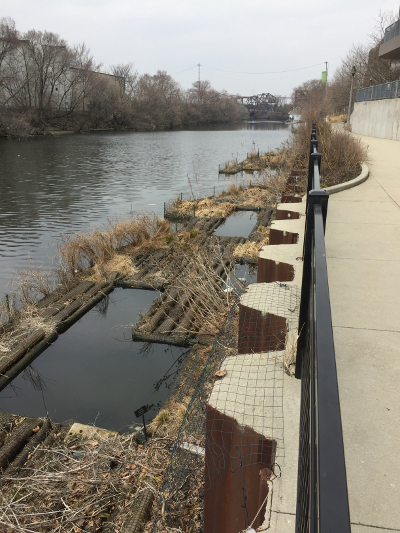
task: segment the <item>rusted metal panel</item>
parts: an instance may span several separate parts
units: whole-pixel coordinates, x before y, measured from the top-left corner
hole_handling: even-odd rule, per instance
[[[263,506],[253,525],[254,530],[263,523],[265,511],[265,501],[268,494],[268,481],[272,475],[272,466],[275,462],[276,442],[256,432],[248,426],[240,426],[235,419],[224,414],[207,404],[206,410],[205,485],[204,516],[204,533],[229,533],[243,531],[254,518],[258,510]]]

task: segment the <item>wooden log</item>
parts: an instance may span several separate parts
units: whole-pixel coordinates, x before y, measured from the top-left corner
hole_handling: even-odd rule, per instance
[[[62,322],[57,325],[57,331],[61,333],[65,331],[85,314],[93,307],[98,303],[106,296],[114,290],[114,284],[109,284],[96,294],[95,296],[85,303],[77,310],[72,314],[63,320]]]
[[[66,318],[71,315],[79,309],[82,305],[88,301],[97,294],[102,292],[104,288],[110,285],[109,283],[105,282],[101,282],[94,285],[86,292],[79,296],[76,300],[60,311],[60,312],[53,316],[53,320],[54,320],[58,323],[62,322]]]
[[[198,343],[197,338],[190,339],[184,334],[179,336],[177,335],[159,335],[139,332],[133,328],[132,333],[132,341],[148,342],[174,345],[179,346],[187,347]]]
[[[39,316],[44,319],[49,318],[57,313],[63,309],[65,305],[69,300],[74,299],[81,294],[87,291],[96,284],[92,281],[83,281],[81,283],[50,307],[39,313]]]
[[[131,533],[141,533],[144,529],[147,522],[150,516],[151,509],[154,499],[154,495],[152,491],[146,488],[139,493],[133,501],[127,513],[128,517],[124,523],[123,531]]]
[[[16,469],[22,466],[26,462],[28,458],[30,453],[34,451],[37,446],[46,438],[51,428],[50,420],[47,417],[44,421],[42,426],[36,434],[31,438],[26,446],[22,450],[14,459],[8,467],[6,474],[10,475],[12,470]]]
[[[72,280],[68,285],[68,289],[60,288],[55,291],[47,296],[41,299],[37,304],[37,308],[40,309],[46,308],[60,299],[68,292],[72,290],[80,284],[80,280]]]
[[[196,302],[195,302],[192,307],[193,308],[189,309],[185,315],[179,323],[174,332],[178,335],[183,334],[187,334],[191,331],[190,329],[196,310]]]
[[[58,332],[53,332],[37,344],[24,355],[16,362],[10,363],[10,367],[6,368],[6,374],[0,375],[0,391],[4,389],[7,385],[37,357],[41,353],[46,349],[58,338]]]
[[[29,335],[20,343],[6,354],[0,359],[0,374],[4,374],[5,370],[12,364],[18,361],[29,349],[40,341],[45,337],[45,330],[40,329]]]
[[[167,316],[169,311],[175,304],[179,294],[179,290],[177,288],[173,288],[170,292],[162,306],[158,311],[154,313],[153,317],[151,319],[151,323],[150,327],[149,332],[150,333],[154,332],[162,320]]]
[[[25,419],[18,427],[13,430],[12,434],[8,437],[3,445],[0,449],[0,468],[5,468],[14,458],[24,446],[33,433],[33,429],[39,425],[43,424],[37,419]]]

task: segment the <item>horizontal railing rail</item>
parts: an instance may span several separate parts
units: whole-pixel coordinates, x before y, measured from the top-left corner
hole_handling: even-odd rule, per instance
[[[301,379],[301,401],[296,524],[296,533],[350,533],[350,524],[347,483],[336,366],[330,303],[325,243],[325,229],[329,194],[320,189],[321,155],[318,151],[318,143],[315,126],[312,129],[308,181],[306,224],[303,254],[303,274],[300,309],[296,369],[296,377]]]
[[[358,89],[356,97],[356,102],[369,101],[386,99],[399,98],[400,96],[400,80],[390,82]]]

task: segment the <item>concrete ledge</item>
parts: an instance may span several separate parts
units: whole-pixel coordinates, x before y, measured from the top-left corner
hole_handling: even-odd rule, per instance
[[[323,189],[331,195],[342,191],[348,189],[352,188],[359,185],[367,180],[369,176],[369,169],[365,162],[361,164],[362,170],[359,176],[350,181],[329,187]]]

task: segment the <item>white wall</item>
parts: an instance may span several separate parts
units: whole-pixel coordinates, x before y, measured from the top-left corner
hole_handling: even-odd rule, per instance
[[[354,133],[363,135],[400,141],[400,98],[381,100],[363,102],[356,102],[354,106],[354,110],[350,118],[350,122]]]

